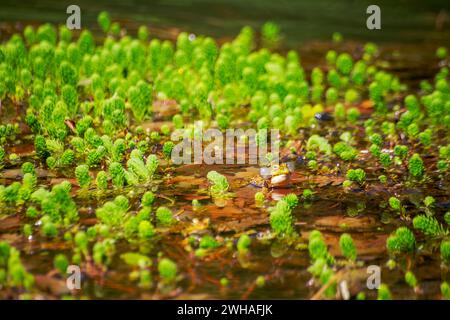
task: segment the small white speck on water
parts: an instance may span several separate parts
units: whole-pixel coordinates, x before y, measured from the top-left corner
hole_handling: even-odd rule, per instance
[[[188,38],[190,41],[194,41],[196,39],[196,35],[191,33],[192,34],[189,34]]]

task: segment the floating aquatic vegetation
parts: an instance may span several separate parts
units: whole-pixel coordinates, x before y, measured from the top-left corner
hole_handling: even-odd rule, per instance
[[[409,264],[416,256],[440,257],[442,271],[447,269],[450,261],[448,233],[450,222],[447,197],[450,148],[447,137],[450,122],[448,48],[438,47],[430,67],[439,68],[434,78],[422,79],[419,91],[385,59],[383,48],[372,43],[348,45],[336,31],[319,64],[305,65],[319,59],[303,59],[295,50],[277,52],[284,38],[279,26],[271,21],[263,25],[260,33],[245,26],[232,41],[183,32],[160,39],[143,24],[134,34],[110,18],[108,12],[100,12],[97,21],[103,35],[84,29],[79,33],[54,25],[29,26],[0,43],[0,116],[0,204],[0,233],[10,244],[0,242],[0,284],[14,299],[25,291],[32,298],[42,297],[42,289],[33,287],[33,275],[55,270],[57,280],[66,275],[69,264],[78,264],[83,271],[83,281],[123,297],[176,297],[194,292],[208,293],[207,297],[274,297],[283,282],[283,294],[292,298],[347,298],[343,280],[349,281],[349,297],[359,299],[375,297],[359,287],[358,269],[389,252],[387,267],[401,270],[378,289],[378,299],[389,299],[403,280],[418,297],[436,294],[422,291],[423,265]],[[216,128],[225,133],[228,128],[279,129],[280,161],[295,165],[287,185],[257,188],[246,183],[255,167],[174,163],[170,160],[177,143],[171,134],[182,128],[190,139],[198,135],[193,122],[200,120],[205,128]],[[442,298],[450,298],[449,283],[439,279]],[[313,281],[298,286],[307,267]],[[36,267],[29,261],[42,256],[42,266]],[[396,259],[407,253],[407,268]],[[318,224],[318,217],[332,221],[324,226]],[[258,147],[269,144],[258,134]],[[85,293],[95,299],[102,290]],[[62,294],[44,292],[50,297],[62,298]],[[319,290],[312,296],[306,286]],[[312,264],[303,264],[308,253]],[[385,241],[393,225],[397,228]],[[298,271],[291,278],[291,267]],[[237,141],[248,142],[243,135]]]

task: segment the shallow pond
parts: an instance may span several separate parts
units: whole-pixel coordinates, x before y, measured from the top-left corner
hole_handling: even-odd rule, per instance
[[[444,227],[444,215],[449,209],[448,172],[437,171],[438,147],[450,144],[448,127],[436,127],[430,149],[399,134],[395,141],[405,145],[422,155],[427,174],[420,183],[409,180],[405,162],[386,169],[371,157],[363,121],[373,117],[380,123],[366,91],[358,103],[352,104],[361,114],[358,122],[315,121],[301,126],[295,133],[282,137],[282,142],[295,141],[297,163],[288,188],[264,188],[264,203],[255,203],[255,194],[263,190],[248,183],[259,174],[259,167],[250,165],[173,165],[162,156],[162,143],[151,141],[151,152],[159,155],[160,165],[152,182],[99,192],[93,187],[87,190],[80,189],[72,167],[52,170],[36,156],[33,135],[24,118],[29,102],[13,103],[10,98],[2,101],[0,112],[1,123],[20,123],[17,138],[3,145],[7,154],[16,154],[18,159],[5,162],[0,175],[0,184],[7,186],[22,179],[21,165],[28,161],[36,165],[37,186],[50,187],[66,180],[73,184],[71,193],[79,212],[80,222],[61,229],[56,237],[50,238],[39,233],[40,221],[26,217],[27,204],[16,205],[4,204],[0,210],[0,241],[6,241],[20,251],[23,264],[35,278],[31,298],[57,299],[70,296],[94,299],[217,299],[297,299],[324,298],[323,288],[308,270],[311,264],[308,242],[311,231],[319,229],[331,255],[336,258],[334,281],[340,283],[345,280],[352,298],[363,291],[367,298],[376,299],[377,291],[366,288],[367,265],[381,266],[382,281],[396,299],[440,299],[441,283],[450,278],[439,254],[439,243],[416,231],[417,248],[413,254],[397,257],[395,268],[386,247],[387,238],[400,226],[412,226],[412,217],[431,212]],[[99,8],[106,9],[133,33],[141,23],[148,22],[154,34],[174,41],[180,29],[213,36],[222,42],[228,41],[244,25],[258,26],[264,21],[270,19],[280,23],[286,41],[278,51],[284,53],[289,47],[298,50],[304,70],[308,75],[316,66],[328,71],[325,56],[329,49],[350,52],[355,59],[362,59],[364,41],[381,41],[380,52],[376,62],[379,69],[391,73],[408,86],[408,93],[419,94],[421,80],[432,81],[444,63],[435,57],[436,46],[448,44],[449,27],[435,28],[437,15],[445,9],[440,2],[415,3],[407,7],[381,3],[386,6],[386,33],[371,33],[357,26],[364,21],[363,4],[353,5],[345,18],[335,13],[346,11],[351,2],[319,1],[306,5],[291,1],[278,1],[275,9],[269,0],[245,4],[241,1],[223,2],[191,1],[188,7],[180,1],[163,1],[150,5],[141,4],[125,5],[110,0],[106,8],[99,1],[95,6],[79,1],[81,8],[86,7],[86,23],[93,26]],[[86,230],[98,223],[95,210],[120,194],[128,197],[133,215],[142,208],[141,195],[152,189],[156,196],[153,208],[164,206],[171,210],[177,222],[174,226],[157,228],[157,235],[149,241],[129,241],[119,237],[115,244],[115,251],[106,267],[97,265],[89,253],[82,263],[82,290],[69,291],[65,277],[54,268],[54,257],[58,254],[72,255],[73,243],[63,238],[64,231]],[[39,6],[18,8],[14,2],[3,1],[0,18],[9,20],[1,24],[2,38],[7,39],[12,32],[24,30],[22,25],[13,21],[38,23],[44,21],[57,22],[66,17],[60,12],[63,5],[41,0]],[[339,135],[347,131],[352,132],[352,144],[358,151],[358,158],[350,163],[337,158],[318,158],[321,166],[327,166],[329,170],[311,170],[305,159],[307,139],[314,133],[327,138],[332,145],[340,141]],[[271,233],[270,208],[289,193],[297,194],[300,200],[292,212],[295,240],[278,238]],[[180,110],[174,100],[154,98],[152,118],[139,123],[144,130],[159,131]],[[154,264],[148,267],[154,281],[149,286],[138,286],[136,268],[125,264],[121,254],[135,251],[150,258]],[[213,169],[228,178],[230,196],[217,202],[211,196],[207,175]],[[178,279],[167,286],[158,281],[158,262],[161,255],[177,263]],[[357,250],[357,261],[350,263],[342,256],[339,241],[343,233],[350,233]],[[365,168],[366,184],[343,187],[347,170],[356,167]],[[401,216],[389,208],[388,199],[393,196],[400,199],[408,215]],[[243,233],[252,239],[249,251],[243,255],[236,250],[236,244]],[[218,242],[218,247],[198,252],[199,242],[206,235],[212,236]],[[233,111],[236,124],[246,126],[247,104]],[[0,298],[18,298],[25,290],[5,287],[0,290]],[[404,111],[403,101],[406,92],[390,96],[389,108],[400,105],[398,112]],[[404,280],[406,270],[412,270],[419,284],[413,289]],[[333,31],[342,31],[346,40],[340,44],[328,40]],[[431,209],[423,205],[425,196],[434,196],[435,202]],[[35,231],[28,238],[23,231],[24,224],[32,224]],[[90,171],[94,177],[100,169],[107,171],[107,163],[103,162]],[[310,199],[301,198],[305,188],[315,191]],[[388,184],[378,181],[379,174],[388,174]],[[185,115],[184,123],[192,123],[198,116]],[[394,142],[386,140],[384,147],[392,151]],[[325,105],[323,112],[334,113],[334,107]],[[398,20],[394,12],[399,12],[407,18]],[[202,205],[197,208],[191,204],[196,199]],[[397,121],[395,111],[387,119]],[[116,135],[125,138],[126,130]],[[97,28],[98,42],[103,41]],[[408,10],[415,14],[404,14]]]

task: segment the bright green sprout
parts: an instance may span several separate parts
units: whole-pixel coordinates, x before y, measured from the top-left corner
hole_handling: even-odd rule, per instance
[[[54,267],[63,275],[65,275],[67,273],[67,269],[69,265],[69,262],[67,258],[64,254],[59,254],[55,256],[54,261]]]
[[[251,238],[246,234],[242,234],[244,235],[241,235],[237,243],[237,248],[239,253],[244,253],[248,252],[250,244],[251,244]]]
[[[224,196],[228,192],[229,186],[228,182],[225,176],[222,175],[215,171],[211,171],[207,173],[207,178],[210,183],[211,183],[210,190],[213,197],[219,197]]]
[[[159,274],[163,282],[167,283],[171,283],[175,281],[176,281],[177,277],[178,271],[177,265],[171,260],[167,258],[164,258],[160,260],[158,264],[158,268]]]
[[[414,274],[410,271],[407,271],[405,275],[405,282],[412,288],[416,288],[417,286],[417,280]]]
[[[442,261],[447,264],[450,264],[450,241],[448,240],[443,240],[440,246],[440,250]]]
[[[411,230],[406,227],[400,227],[388,238],[386,243],[388,251],[391,253],[409,253],[414,251],[415,247],[415,239],[414,235]]]
[[[276,203],[278,204],[270,210],[270,222],[272,229],[276,235],[283,236],[292,236],[295,232],[293,226],[293,219],[290,206],[285,200],[281,200]]]
[[[450,300],[450,286],[446,281],[442,282],[441,286],[440,286],[442,297],[447,300]]]
[[[255,202],[260,203],[264,202],[265,198],[265,196],[263,192],[256,192],[254,198],[255,198]]]
[[[408,164],[408,168],[409,172],[412,176],[416,178],[420,178],[423,176],[424,172],[425,171],[423,162],[419,154],[415,153],[409,160]]]
[[[176,221],[173,216],[173,214],[171,210],[165,207],[159,207],[156,211],[156,218],[158,223],[163,226],[169,226],[175,223]]]
[[[363,169],[349,169],[347,172],[346,176],[350,181],[354,181],[360,183],[358,184],[362,184],[365,181],[366,177],[365,173]]]
[[[391,292],[386,284],[380,284],[380,285],[378,289],[378,296],[377,300],[391,300],[392,298]]]
[[[91,181],[92,180],[89,171],[89,167],[86,165],[78,165],[75,170],[75,174],[77,181],[79,185],[82,189],[86,189],[89,188]]]
[[[352,237],[348,234],[345,233],[341,235],[339,242],[340,248],[343,255],[343,256],[351,261],[355,261],[357,256],[356,249]]]

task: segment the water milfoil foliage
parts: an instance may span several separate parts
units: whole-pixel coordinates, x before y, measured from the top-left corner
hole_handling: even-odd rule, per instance
[[[280,291],[288,298],[384,299],[401,298],[393,287],[404,281],[409,293],[421,297],[426,287],[422,261],[439,261],[432,266],[442,269],[439,290],[431,295],[449,299],[450,289],[446,276],[450,264],[448,187],[450,106],[449,63],[447,49],[439,46],[430,65],[437,74],[416,84],[399,77],[382,49],[373,43],[347,44],[339,32],[321,55],[314,51],[314,59],[303,59],[296,50],[284,50],[282,29],[274,22],[266,22],[259,31],[245,25],[233,39],[216,39],[183,31],[158,37],[152,26],[141,25],[135,32],[126,29],[104,12],[98,14],[98,33],[85,28],[78,32],[50,24],[25,27],[22,32],[12,34],[0,44],[0,228],[0,298],[104,298],[110,291],[118,298],[190,298],[199,294],[208,298],[278,298]],[[182,128],[186,138],[198,137],[197,120],[207,129],[212,127],[225,134],[227,129],[278,129],[281,165],[273,165],[267,177],[257,165],[207,164],[195,154],[182,154],[187,158],[194,157],[194,164],[176,164],[171,154],[179,148],[174,132]],[[399,269],[376,293],[366,289],[366,267],[375,262],[383,269]],[[54,289],[63,286],[69,265],[80,266],[87,289],[81,293]],[[259,134],[255,139],[259,148],[268,144]],[[272,180],[287,180],[285,185],[270,184]],[[248,142],[244,133],[236,141]]]

